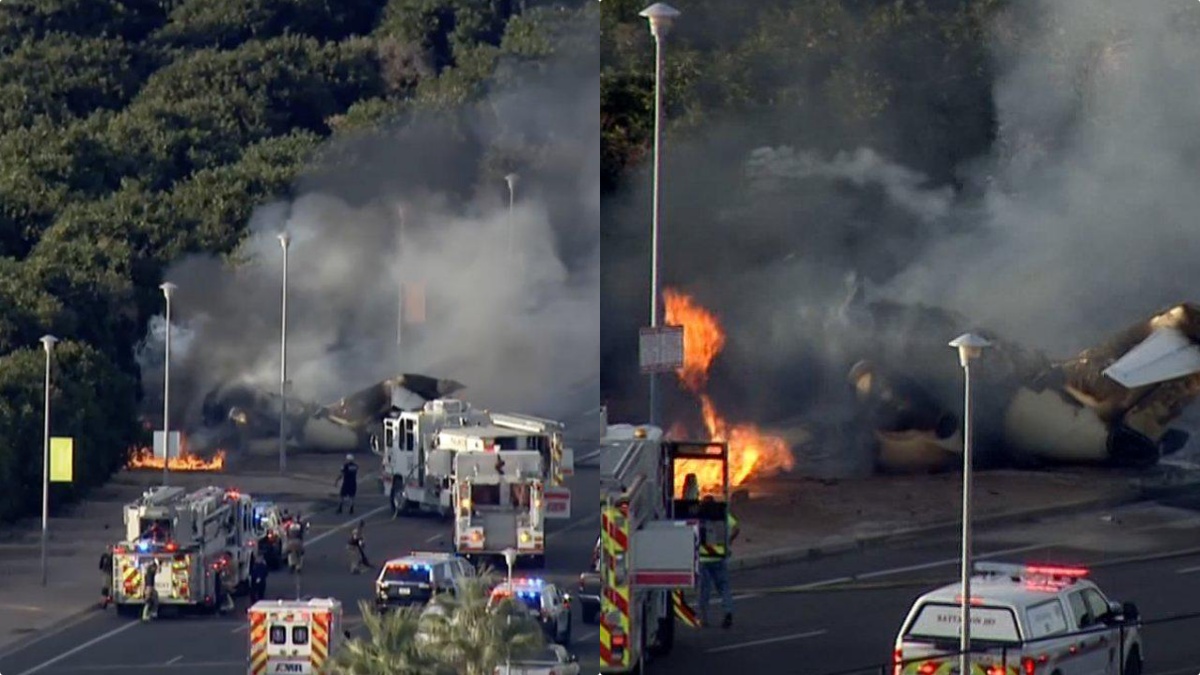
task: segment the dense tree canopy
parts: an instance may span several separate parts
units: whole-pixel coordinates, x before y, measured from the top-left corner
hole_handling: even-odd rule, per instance
[[[579,36],[561,28],[594,9],[585,1],[438,0],[5,0],[0,20],[0,338],[0,520],[21,516],[36,504],[40,485],[43,355],[37,338],[50,332],[65,340],[55,349],[54,434],[77,438],[76,483],[55,494],[55,504],[107,479],[144,432],[138,420],[139,380],[134,352],[151,316],[162,311],[158,287],[166,266],[191,252],[228,255],[241,243],[254,207],[287,195],[301,173],[322,156],[329,138],[375,127],[401,114],[471,105],[519,64],[535,64],[574,49]]]

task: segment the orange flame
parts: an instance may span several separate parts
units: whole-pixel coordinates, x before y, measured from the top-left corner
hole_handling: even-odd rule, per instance
[[[725,345],[725,336],[715,315],[686,295],[671,289],[664,289],[665,324],[684,326],[684,364],[677,372],[680,382],[699,398],[706,429],[711,440],[729,443],[729,483],[731,487],[741,485],[753,477],[763,477],[794,468],[795,460],[787,444],[783,439],[764,433],[752,424],[730,424],[719,412],[708,395],[703,391],[711,365]],[[682,496],[684,477],[690,473],[696,475],[702,493],[720,491],[723,482],[719,465],[703,460],[682,460],[676,467],[676,496]]]
[[[225,468],[226,451],[218,450],[211,458],[206,460],[185,451],[178,456],[171,458],[168,469],[172,471],[198,472],[203,471],[221,471]],[[132,469],[163,469],[164,460],[154,455],[152,448],[142,447],[132,449],[126,467]]]

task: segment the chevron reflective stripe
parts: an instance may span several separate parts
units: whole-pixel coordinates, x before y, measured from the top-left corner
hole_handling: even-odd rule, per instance
[[[602,667],[628,667],[632,657],[628,642],[630,638],[630,612],[629,589],[618,576],[617,557],[624,554],[628,547],[628,521],[616,506],[604,505],[601,512],[602,526],[602,545],[606,554],[603,575],[603,589],[601,599],[600,642],[600,658]],[[614,636],[620,636],[626,641],[623,648],[614,646]]]
[[[699,553],[701,558],[717,559],[726,557],[725,547],[721,545],[699,544]]]
[[[562,472],[562,462],[563,450],[561,442],[555,442],[551,440],[552,468],[552,484],[556,486],[561,486],[564,482],[564,478]]]
[[[326,612],[317,612],[312,615],[311,636],[311,654],[310,658],[314,673],[321,673],[324,665],[328,659],[330,630],[332,615]]]
[[[267,653],[267,645],[266,614],[261,612],[252,612],[249,617],[250,623],[249,637],[250,643],[250,675],[258,675],[266,672],[268,658]]]
[[[699,626],[699,620],[694,610],[687,604],[682,591],[677,589],[671,592],[673,610],[676,616],[690,626],[694,628]]]

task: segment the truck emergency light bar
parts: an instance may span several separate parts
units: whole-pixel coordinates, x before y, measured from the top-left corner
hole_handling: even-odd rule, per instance
[[[716,442],[674,441],[671,445],[672,457],[677,458],[718,459],[725,455],[727,448],[726,443]]]
[[[1006,576],[1016,580],[1021,580],[1037,582],[1064,582],[1071,583],[1080,578],[1087,577],[1090,571],[1086,568],[1075,566],[1045,565],[1036,564],[1022,565],[1005,563],[977,562],[974,566],[975,574],[990,576]]]

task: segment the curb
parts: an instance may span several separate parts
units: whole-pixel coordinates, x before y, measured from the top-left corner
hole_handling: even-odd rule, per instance
[[[728,564],[729,571],[742,571],[813,559],[834,554],[843,553],[917,537],[956,532],[963,526],[960,519],[894,530],[890,532],[859,536],[834,536],[819,544],[783,548],[731,559]],[[1033,521],[1046,516],[1075,515],[1093,510],[1113,508],[1189,494],[1195,494],[1200,488],[1197,484],[1168,486],[1146,486],[1133,488],[1127,495],[1081,500],[1055,505],[1012,510],[972,519],[974,527],[1003,525]]]

